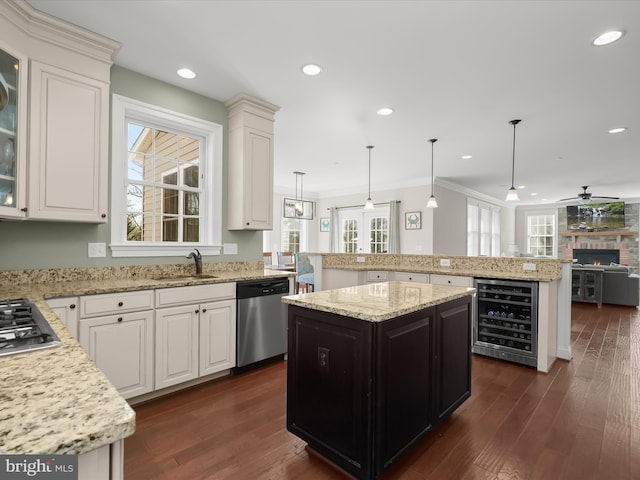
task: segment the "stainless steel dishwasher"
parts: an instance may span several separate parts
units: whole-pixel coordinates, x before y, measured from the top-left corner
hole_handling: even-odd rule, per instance
[[[277,278],[275,279],[246,281],[237,283],[237,326],[236,367],[242,367],[274,357],[285,354],[287,349],[287,307],[280,299],[289,293],[289,278]]]

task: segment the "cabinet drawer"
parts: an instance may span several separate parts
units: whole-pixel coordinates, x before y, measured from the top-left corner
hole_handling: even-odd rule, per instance
[[[366,281],[369,282],[379,282],[388,281],[388,273],[390,272],[384,271],[367,271],[366,274]]]
[[[445,275],[431,274],[431,284],[446,285],[466,287],[473,287],[473,278],[469,277],[449,275]]]
[[[399,281],[412,282],[425,283],[429,283],[429,274],[425,274],[408,272],[395,272],[393,276],[394,280]]]
[[[156,290],[156,304],[157,308],[178,305],[191,304],[195,304],[203,302],[235,298],[236,290],[236,283],[225,283],[223,284],[212,284],[160,289]]]
[[[143,291],[122,292],[110,294],[104,294],[84,296],[80,298],[80,317],[82,318],[122,313],[127,312],[152,309],[154,305],[153,290],[141,290]]]

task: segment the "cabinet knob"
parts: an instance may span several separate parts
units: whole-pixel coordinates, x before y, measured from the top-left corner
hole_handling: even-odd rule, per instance
[[[20,209],[21,211],[26,213],[28,210],[29,209],[25,207]]]
[[[250,222],[246,222],[246,225],[249,226],[250,224]]]
[[[118,317],[117,320],[118,322],[122,322],[123,321],[123,317]]]
[[[107,215],[104,213],[102,215],[101,213],[101,218],[106,218]]]
[[[122,307],[123,306],[123,302],[118,302],[118,307]]]
[[[76,307],[76,305],[74,304],[72,304],[68,307],[71,309],[75,309]]]
[[[208,310],[205,308],[204,308],[202,309],[202,313],[204,313]]]
[[[199,310],[195,310],[195,312],[193,313],[198,314],[199,312]]]

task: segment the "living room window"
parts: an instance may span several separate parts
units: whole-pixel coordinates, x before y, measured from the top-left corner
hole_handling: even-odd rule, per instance
[[[472,256],[500,256],[500,211],[499,207],[477,201],[473,199],[468,199],[467,204],[467,255]]]
[[[531,214],[527,216],[527,252],[536,256],[556,257],[556,215],[552,214]]]
[[[112,256],[161,256],[184,255],[189,248],[196,247],[204,254],[221,254],[222,126],[120,96],[113,95],[112,222]]]

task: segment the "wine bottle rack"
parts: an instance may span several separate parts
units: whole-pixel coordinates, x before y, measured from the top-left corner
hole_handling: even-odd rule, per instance
[[[506,281],[494,279],[475,279],[475,288],[477,289],[472,352],[532,366],[537,366],[538,283],[534,282]]]

